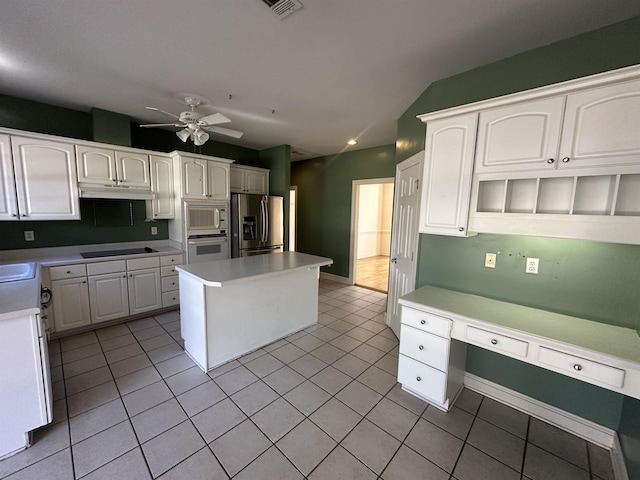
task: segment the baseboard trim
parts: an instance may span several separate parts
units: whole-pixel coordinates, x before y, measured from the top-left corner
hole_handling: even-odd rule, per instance
[[[629,480],[624,459],[618,437],[617,432],[613,430],[553,406],[544,403],[520,393],[475,375],[465,372],[464,379],[464,386],[476,392],[486,396],[564,430],[610,451],[612,463],[616,480]]]
[[[328,280],[347,285],[352,285],[352,284],[347,277],[339,276],[334,274],[328,273],[321,271],[320,274],[320,278],[322,278],[326,280]]]

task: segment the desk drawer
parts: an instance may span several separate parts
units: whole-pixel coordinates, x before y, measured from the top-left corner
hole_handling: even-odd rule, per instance
[[[450,340],[425,332],[416,329],[406,325],[401,325],[400,348],[400,353],[433,367],[445,373],[448,369],[449,350]]]
[[[447,375],[444,373],[401,354],[399,355],[398,378],[398,382],[404,386],[440,404],[444,403],[446,399],[446,387]]]
[[[74,264],[72,265],[58,266],[49,268],[49,274],[51,280],[58,280],[68,278],[82,277],[87,275],[86,264]]]
[[[565,372],[569,375],[588,382],[600,382],[620,389],[624,385],[625,371],[614,367],[596,362],[580,357],[561,352],[541,346],[538,355],[538,360],[541,364],[550,366]]]
[[[402,323],[421,330],[432,333],[441,337],[450,338],[451,326],[452,323],[450,319],[442,317],[405,306],[402,306],[401,319]]]
[[[470,342],[487,349],[495,351],[499,353],[505,353],[521,357],[526,357],[528,352],[528,342],[474,327],[468,325],[466,336]]]

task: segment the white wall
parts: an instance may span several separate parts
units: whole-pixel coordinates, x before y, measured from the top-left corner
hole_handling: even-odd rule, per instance
[[[358,213],[358,228],[357,259],[380,255],[389,255],[390,247],[391,227],[393,196],[393,183],[371,184],[360,185],[359,190]]]

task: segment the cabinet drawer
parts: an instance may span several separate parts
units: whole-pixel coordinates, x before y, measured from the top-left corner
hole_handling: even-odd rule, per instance
[[[400,339],[400,353],[433,367],[444,372],[448,371],[449,348],[450,340],[425,332],[413,328],[406,325],[402,325]]]
[[[167,307],[179,304],[179,292],[180,291],[176,290],[174,291],[166,292],[162,293],[162,305],[163,307]]]
[[[451,325],[452,323],[450,319],[445,318],[408,307],[402,305],[401,321],[402,323],[421,330],[446,338],[450,338]]]
[[[160,265],[162,266],[173,265],[181,265],[183,262],[182,258],[182,254],[177,254],[173,255],[165,255],[160,257]]]
[[[446,385],[447,375],[444,373],[401,354],[399,355],[398,376],[398,382],[404,386],[440,404],[444,403],[446,399]]]
[[[88,275],[96,275],[112,273],[125,272],[126,270],[126,264],[124,260],[117,261],[113,261],[93,263],[87,264],[87,271]]]
[[[171,291],[178,290],[179,286],[179,275],[173,275],[171,276],[161,278],[162,288],[162,292],[167,292]]]
[[[75,265],[70,265],[51,267],[49,269],[50,280],[58,280],[68,278],[81,277],[87,275],[87,270],[85,264],[73,264]]]
[[[161,276],[165,277],[166,276],[175,275],[179,274],[178,273],[175,267],[176,266],[171,265],[172,266],[165,266],[161,267]]]
[[[131,259],[126,261],[127,266],[127,270],[139,270],[143,269],[159,267],[160,263],[159,257],[146,257],[142,258]]]
[[[558,351],[541,346],[538,355],[538,361],[542,364],[547,365],[566,373],[571,376],[589,382],[593,381],[606,384],[617,388],[621,388],[624,382],[625,374],[624,370]]]
[[[474,327],[468,325],[466,336],[470,342],[487,349],[522,357],[526,357],[528,350],[528,342]]]

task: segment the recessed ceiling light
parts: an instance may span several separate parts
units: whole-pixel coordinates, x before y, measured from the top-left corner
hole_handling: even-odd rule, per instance
[[[347,141],[347,144],[350,145],[356,145],[358,143],[357,140],[353,139],[351,139]]]

